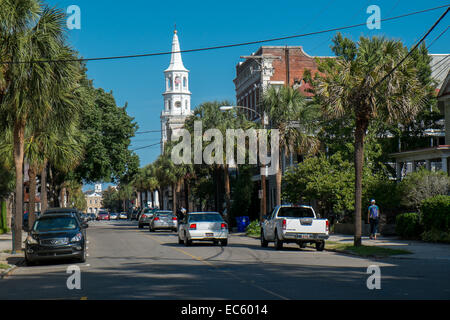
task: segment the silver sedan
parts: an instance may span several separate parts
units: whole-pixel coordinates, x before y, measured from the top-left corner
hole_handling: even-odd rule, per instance
[[[178,235],[178,244],[184,244],[187,246],[191,245],[193,241],[211,241],[215,244],[219,244],[225,247],[228,243],[228,226],[219,213],[215,212],[195,212],[187,215],[180,224]]]
[[[154,214],[149,223],[149,232],[153,232],[160,229],[176,231],[177,229],[178,224],[177,217],[172,213],[174,212],[170,211],[159,210],[154,212]]]

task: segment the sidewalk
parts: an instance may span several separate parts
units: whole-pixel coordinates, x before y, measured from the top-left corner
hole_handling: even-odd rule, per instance
[[[407,250],[413,254],[396,255],[395,258],[410,259],[425,259],[430,260],[434,259],[443,260],[450,260],[450,244],[432,243],[410,240],[404,240],[397,237],[377,236],[377,240],[370,240],[369,237],[362,237],[362,244],[366,246],[378,246],[393,249]],[[348,244],[353,244],[353,235],[331,234],[327,241],[338,242]],[[246,233],[230,233],[235,236],[246,236]],[[255,239],[259,239],[259,237],[250,237]]]
[[[450,260],[450,244],[431,243],[411,240],[404,240],[396,237],[377,236],[377,240],[370,240],[369,237],[363,237],[362,240],[363,245],[370,246],[379,246],[394,249],[409,250],[412,254],[395,256],[398,258],[417,259],[429,259]],[[352,244],[353,242],[353,236],[349,235],[331,234],[328,240],[331,241]]]
[[[5,234],[0,234],[0,265],[10,265],[10,268],[6,269],[0,268],[0,279],[11,272],[13,270],[20,264],[23,262],[23,257],[24,257],[23,253],[11,254],[12,244],[12,233]],[[22,236],[24,242],[28,234],[23,231]]]

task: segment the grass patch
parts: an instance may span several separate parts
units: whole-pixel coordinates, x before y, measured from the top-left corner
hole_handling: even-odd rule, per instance
[[[6,270],[10,268],[11,266],[7,264],[0,263],[0,270]]]
[[[5,253],[10,254],[12,253],[12,250],[8,249],[9,250],[5,250],[1,251],[1,253]]]
[[[260,238],[261,228],[258,220],[257,220],[252,222],[247,226],[246,231],[246,235],[250,237],[255,237]]]
[[[327,241],[325,248],[327,249],[331,249],[335,250],[339,252],[348,253],[354,254],[363,257],[388,257],[394,255],[409,254],[413,253],[409,251],[401,249],[394,249],[378,246],[367,246],[363,245],[358,247],[353,246],[353,244],[348,244],[337,242],[331,241]]]

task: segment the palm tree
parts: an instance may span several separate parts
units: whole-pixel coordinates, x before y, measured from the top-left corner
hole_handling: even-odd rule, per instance
[[[315,154],[319,149],[319,141],[315,136],[315,120],[318,115],[317,107],[308,103],[298,90],[288,86],[278,87],[270,87],[264,96],[264,108],[269,117],[272,128],[278,129],[280,138],[279,145],[280,154],[288,155],[293,153],[308,154]],[[281,188],[282,180],[281,163],[279,160],[276,176],[276,205],[281,205]]]
[[[43,129],[34,128],[33,133],[26,139],[25,148],[25,157],[29,164],[29,180],[30,184],[29,221],[29,226],[31,226],[35,219],[34,210],[34,206],[36,191],[36,178],[39,171],[40,173],[49,162],[61,173],[67,174],[79,164],[83,157],[83,149],[84,137],[78,129],[76,115],[73,119],[73,123],[66,127],[58,127],[55,123],[54,119],[48,119],[48,123]],[[47,195],[45,176],[41,176],[41,202],[42,206],[41,210],[45,211]],[[65,184],[63,181],[61,196],[62,202],[65,192]],[[73,182],[69,182],[68,186],[74,186]],[[68,189],[74,190],[73,187]]]
[[[355,194],[355,229],[354,242],[355,246],[361,246],[362,175],[364,162],[364,141],[370,123],[375,120],[388,124],[407,122],[413,119],[420,109],[425,98],[427,90],[420,82],[414,59],[409,58],[390,74],[383,82],[379,83],[405,56],[408,50],[401,42],[378,37],[367,38],[361,37],[357,44],[339,34],[333,39],[334,44],[333,49],[336,55],[336,59],[325,59],[319,63],[319,70],[323,75],[317,74],[312,83],[317,100],[323,108],[324,114],[330,118],[337,118],[348,117],[355,120],[354,134]]]
[[[216,101],[212,102],[206,102],[195,108],[194,115],[190,117],[186,120],[185,127],[193,136],[194,132],[194,121],[202,121],[202,126],[204,131],[211,129],[218,129],[224,138],[226,134],[227,129],[241,129],[245,130],[255,125],[251,122],[246,120],[243,114],[238,114],[235,109],[225,112],[221,112],[219,107],[224,106],[231,105],[230,101]],[[231,191],[229,171],[229,165],[226,158],[226,145],[224,142],[222,153],[224,157],[222,163],[215,166],[215,170],[216,176],[220,176],[221,171],[223,173],[224,181],[225,201],[228,214],[231,209]],[[235,144],[234,149],[243,146],[236,146]],[[219,205],[216,200],[216,206],[219,207]],[[203,147],[207,146],[205,143]],[[216,199],[218,196],[216,193]]]
[[[5,115],[13,133],[13,152],[16,176],[15,205],[14,226],[15,234],[13,242],[14,251],[21,248],[23,204],[23,174],[25,131],[26,126],[31,122],[45,121],[45,114],[51,112],[56,108],[64,106],[66,110],[66,120],[74,113],[69,109],[75,107],[67,96],[66,90],[62,92],[60,88],[67,87],[78,78],[72,77],[76,68],[75,63],[21,63],[25,61],[54,60],[73,58],[73,53],[65,47],[64,29],[65,15],[61,10],[44,6],[40,0],[26,0],[22,1],[0,1],[0,55],[3,61],[10,61],[18,63],[3,65],[0,70],[0,112]]]

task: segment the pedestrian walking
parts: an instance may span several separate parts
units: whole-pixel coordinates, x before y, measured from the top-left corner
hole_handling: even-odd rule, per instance
[[[375,199],[371,199],[371,204],[368,209],[368,220],[370,224],[370,239],[372,239],[376,240],[376,238],[378,231],[379,218],[380,214],[380,210],[376,203]]]

